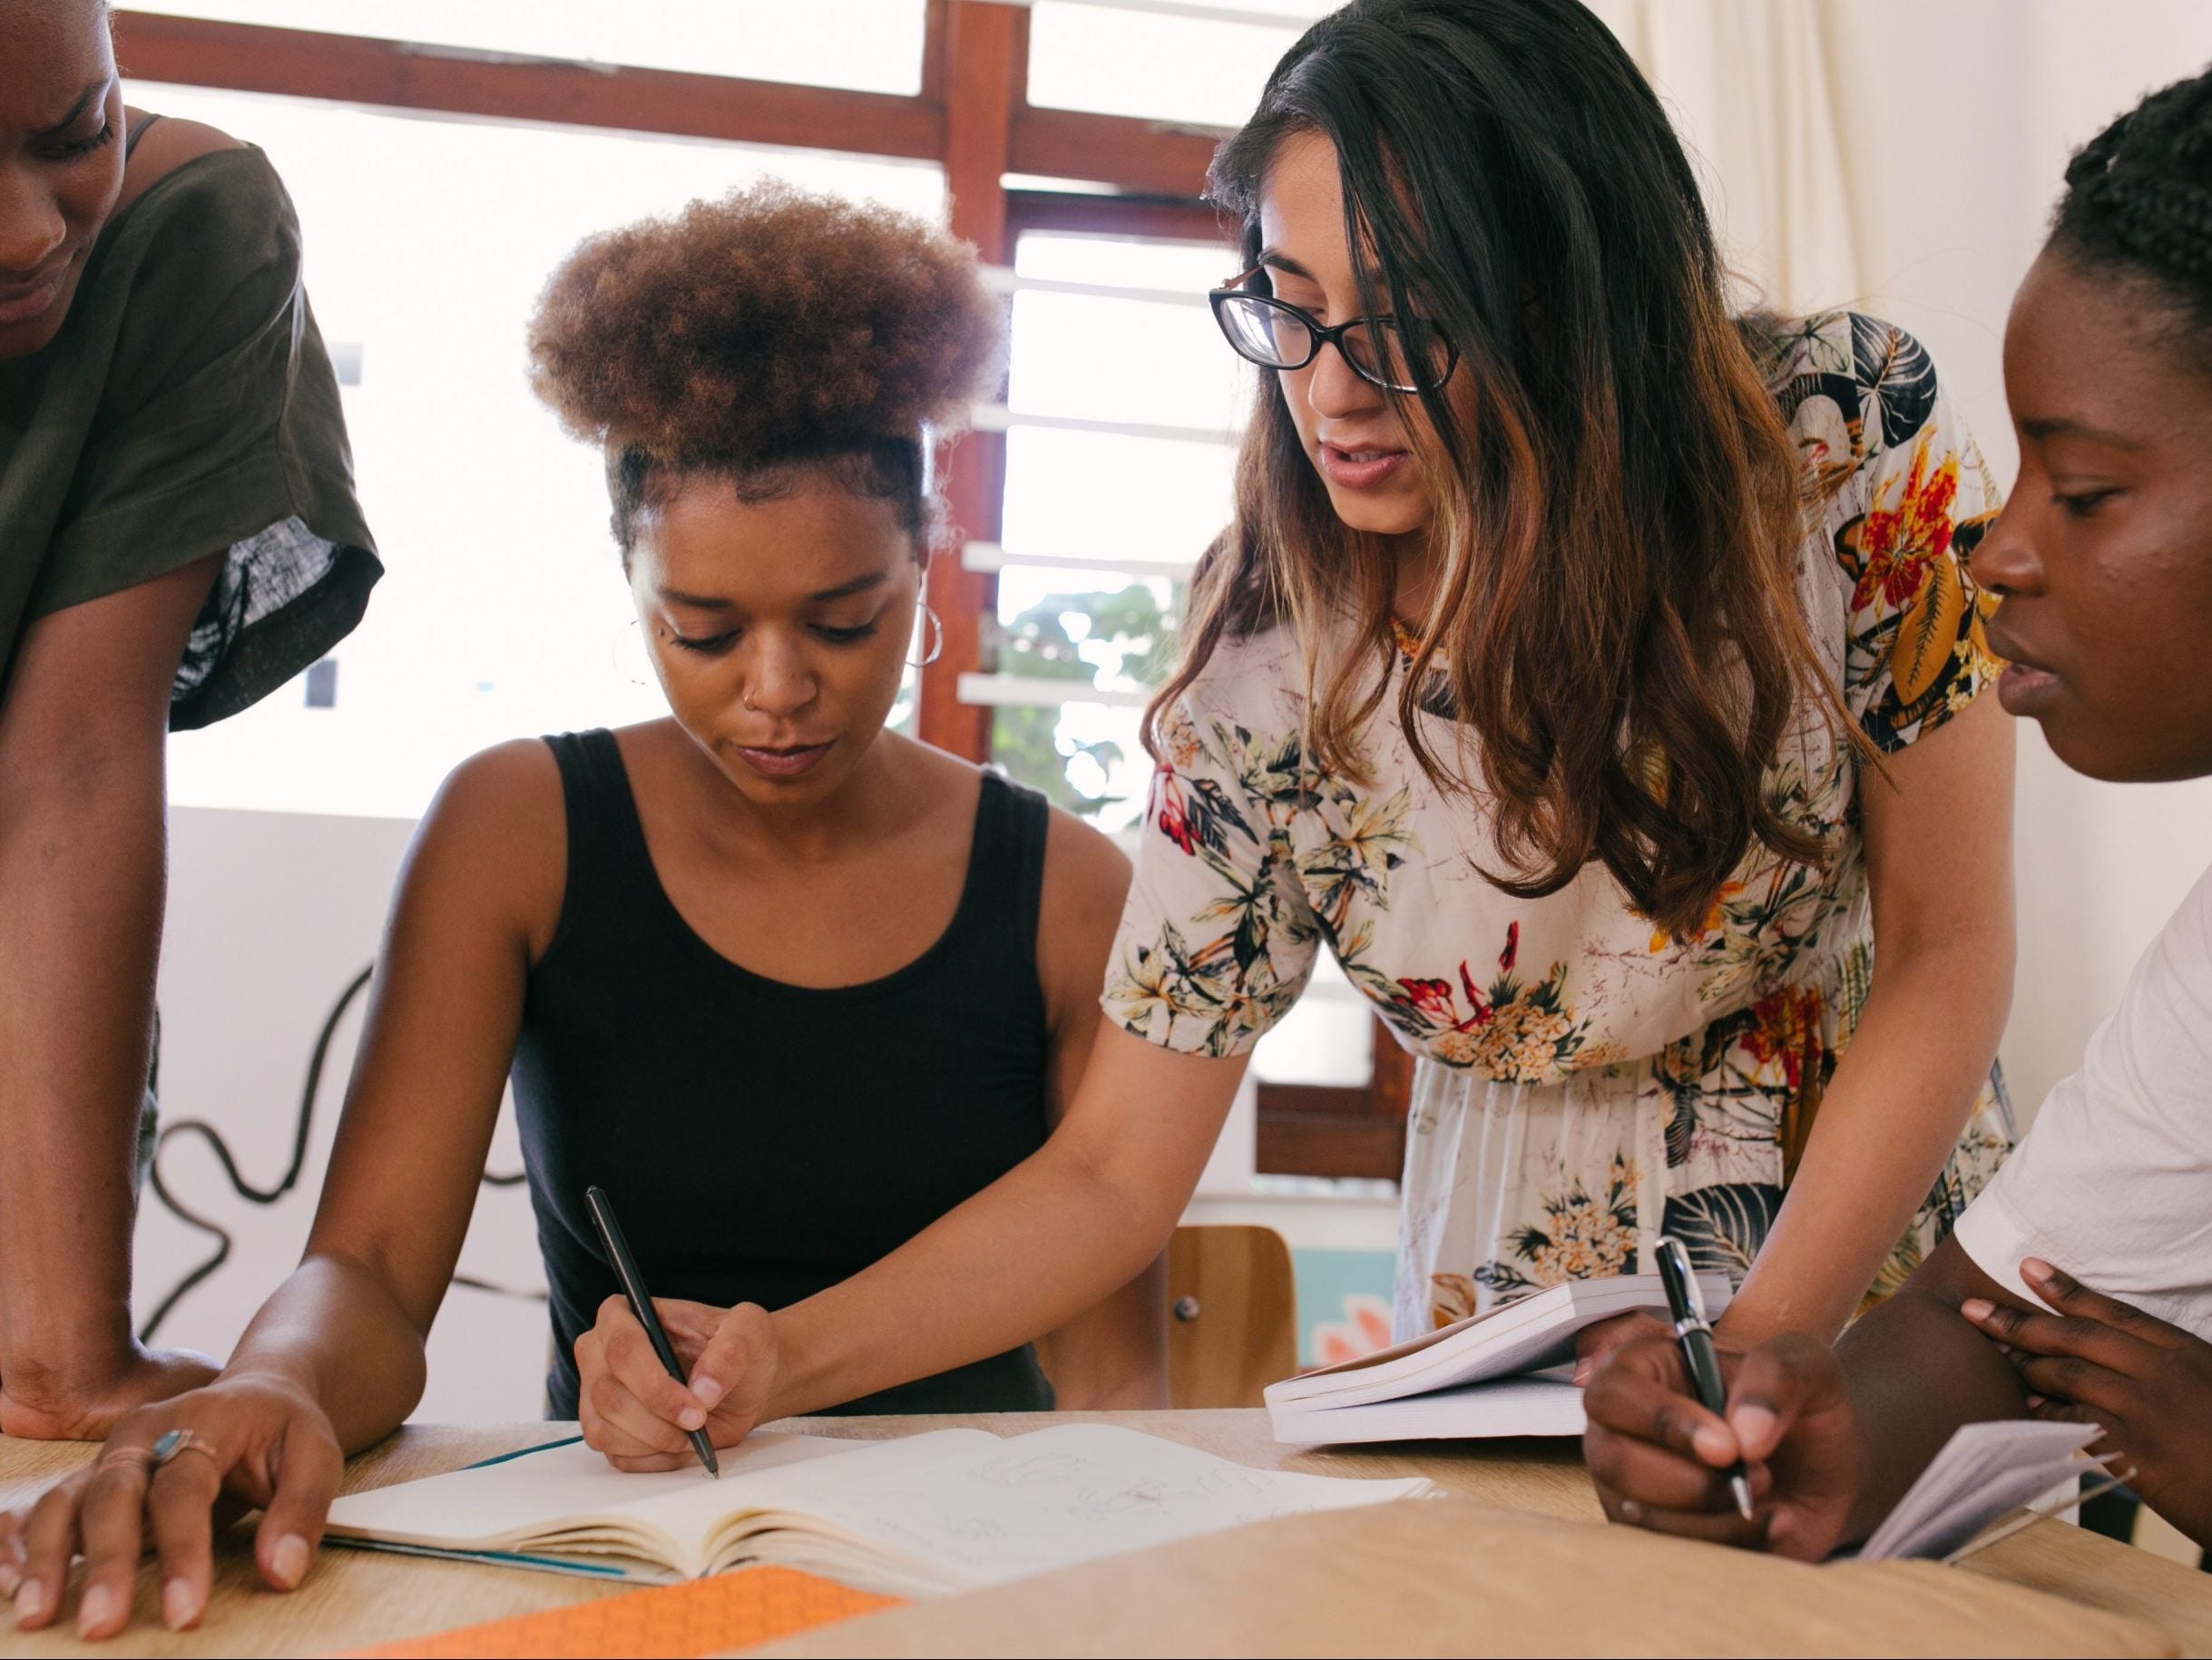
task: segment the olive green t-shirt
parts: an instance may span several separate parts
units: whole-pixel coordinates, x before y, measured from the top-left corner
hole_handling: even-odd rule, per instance
[[[198,156],[157,181],[103,229],[60,334],[37,354],[0,363],[0,682],[4,680],[29,624],[48,614],[136,586],[221,550],[230,555],[194,627],[171,692],[171,728],[199,727],[241,710],[319,658],[358,622],[381,569],[356,497],[337,380],[301,283],[299,228],[286,190],[259,149],[243,146]]]

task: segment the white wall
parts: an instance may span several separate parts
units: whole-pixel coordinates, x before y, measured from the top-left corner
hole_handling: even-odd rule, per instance
[[[316,1035],[350,979],[375,956],[391,884],[413,826],[405,820],[180,808],[171,814],[171,889],[159,992],[162,1020],[161,1094],[164,1124],[201,1118],[221,1133],[247,1183],[266,1191],[282,1177]],[[161,1174],[180,1202],[230,1229],[235,1240],[230,1262],[176,1305],[157,1340],[226,1356],[257,1306],[295,1265],[308,1234],[364,1011],[358,999],[337,1029],[316,1102],[308,1160],[298,1187],[266,1208],[240,1199],[200,1138],[177,1137],[161,1156]],[[538,1417],[548,1329],[543,1304],[458,1287],[448,1296],[432,1336],[429,1389],[418,1415],[441,1421]],[[482,1189],[461,1272],[518,1290],[543,1287],[526,1194],[521,1186]],[[177,1219],[150,1190],[142,1201],[134,1258],[140,1318],[211,1251],[213,1241]],[[521,1168],[510,1113],[504,1114],[488,1163],[498,1172]]]

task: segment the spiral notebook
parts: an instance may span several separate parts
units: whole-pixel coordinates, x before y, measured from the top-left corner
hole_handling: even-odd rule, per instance
[[[872,1442],[765,1431],[724,1452],[719,1481],[694,1468],[655,1475],[618,1472],[580,1441],[562,1442],[502,1461],[342,1498],[331,1507],[328,1537],[336,1542],[626,1581],[676,1582],[761,1563],[789,1567],[887,1596],[918,1597],[1002,1582],[1098,1557],[1297,1512],[1360,1506],[1433,1494],[1426,1479],[1362,1479],[1256,1470],[1131,1430],[1097,1423],[1058,1426],[1009,1438],[958,1428]]]

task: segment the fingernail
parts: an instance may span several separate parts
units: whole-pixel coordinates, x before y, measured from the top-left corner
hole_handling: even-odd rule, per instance
[[[1737,1434],[1739,1443],[1747,1447],[1765,1447],[1771,1437],[1778,1421],[1776,1414],[1769,1409],[1760,1406],[1745,1406],[1730,1415],[1731,1424]]]
[[[105,1585],[96,1585],[87,1589],[81,1599],[76,1625],[80,1635],[87,1634],[104,1624],[113,1611],[113,1595]]]
[[[1702,1425],[1693,1432],[1692,1440],[1694,1448],[1703,1457],[1711,1461],[1726,1461],[1733,1451],[1728,1443],[1729,1438],[1720,1430],[1709,1425]]]
[[[299,1535],[285,1535],[271,1552],[271,1570],[282,1587],[288,1589],[295,1587],[304,1577],[311,1558],[311,1551],[307,1541]]]
[[[2052,1265],[2041,1259],[2031,1257],[2021,1260],[2021,1268],[2024,1276],[2038,1283],[2049,1280],[2057,1273]]]
[[[677,1421],[678,1426],[688,1432],[701,1429],[705,1421],[705,1414],[696,1406],[687,1406],[679,1414]]]
[[[1962,1315],[1972,1322],[1980,1323],[1994,1312],[1994,1304],[1989,1300],[1978,1298],[1970,1298],[1962,1301],[1959,1307]]]
[[[161,1598],[163,1622],[172,1630],[181,1630],[191,1623],[196,1612],[192,1587],[186,1579],[173,1578],[164,1584]]]
[[[1767,1537],[1770,1542],[1779,1540],[1788,1536],[1793,1529],[1794,1524],[1791,1511],[1786,1509],[1777,1509],[1771,1514],[1768,1521]]]
[[[726,1389],[718,1380],[708,1376],[702,1376],[694,1380],[690,1386],[692,1394],[710,1412],[725,1394]]]
[[[19,1625],[36,1619],[45,1611],[45,1595],[42,1583],[34,1577],[24,1581],[15,1595],[14,1605],[15,1617]]]
[[[0,1557],[0,1597],[12,1598],[16,1593],[22,1582],[21,1571],[12,1562],[4,1557]]]
[[[1594,1372],[1594,1362],[1587,1358],[1577,1360],[1572,1375],[1572,1382],[1578,1386],[1586,1385]]]

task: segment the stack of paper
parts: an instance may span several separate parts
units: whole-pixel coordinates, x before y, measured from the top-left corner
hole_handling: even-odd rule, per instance
[[[1570,1380],[1577,1334],[1590,1324],[1643,1309],[1666,1316],[1666,1293],[1657,1274],[1569,1282],[1366,1357],[1302,1374],[1269,1386],[1264,1393],[1277,1440],[1293,1443],[1359,1442],[1391,1440],[1581,1435],[1585,1425],[1581,1391]],[[1708,1313],[1718,1314],[1731,1295],[1726,1276],[1708,1273],[1698,1279]]]

